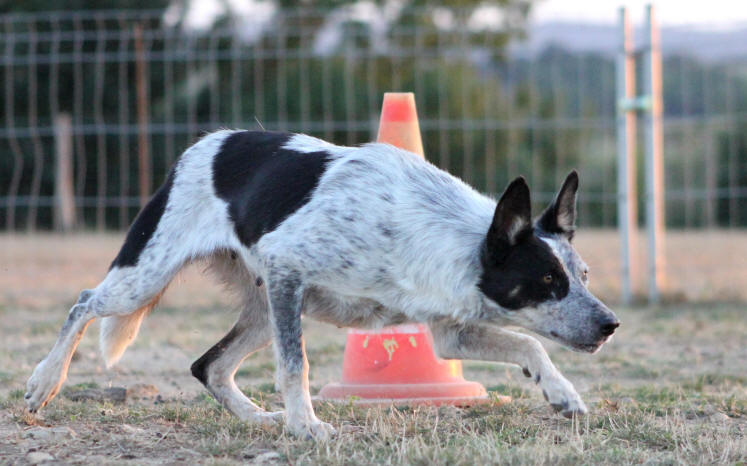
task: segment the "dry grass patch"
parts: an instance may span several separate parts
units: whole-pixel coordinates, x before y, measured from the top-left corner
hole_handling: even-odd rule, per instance
[[[338,427],[341,434],[329,443],[317,444],[292,437],[281,426],[269,428],[251,426],[230,415],[188,377],[188,361],[215,340],[230,323],[232,315],[188,308],[181,317],[205,331],[187,332],[180,337],[185,362],[181,367],[164,366],[169,346],[166,325],[173,313],[155,314],[139,340],[116,374],[101,372],[96,357],[82,356],[73,365],[67,392],[137,381],[159,385],[163,396],[154,400],[117,405],[97,402],[72,402],[62,393],[37,417],[28,416],[23,410],[22,387],[28,370],[20,371],[9,361],[34,361],[39,355],[26,355],[24,348],[36,346],[38,336],[50,345],[55,333],[44,331],[37,336],[17,338],[11,355],[2,362],[9,372],[0,382],[5,394],[0,399],[0,436],[7,440],[0,445],[2,461],[21,462],[37,450],[69,463],[144,464],[171,462],[197,464],[289,463],[294,464],[608,464],[621,463],[740,464],[747,461],[747,379],[744,368],[746,326],[742,307],[723,305],[706,309],[698,306],[620,310],[625,330],[597,356],[572,353],[548,343],[553,359],[577,386],[593,412],[584,419],[569,421],[551,412],[534,385],[514,367],[476,362],[465,362],[466,377],[482,381],[493,394],[510,394],[515,400],[506,405],[491,404],[469,408],[397,407],[363,408],[350,404],[317,403],[318,416]],[[331,328],[313,323],[307,326],[313,390],[339,377],[343,333],[330,334]],[[248,396],[267,409],[282,409],[281,397],[273,389],[271,351],[265,351],[250,359],[242,368],[238,379]],[[85,339],[83,352],[95,352],[95,338]],[[148,366],[141,366],[146,354],[162,354]]]
[[[605,388],[606,399],[596,404],[593,414],[581,420],[568,421],[551,414],[549,409],[530,395],[521,395],[511,404],[500,406],[487,405],[465,409],[449,407],[408,407],[360,408],[353,405],[318,404],[318,416],[339,426],[340,435],[329,443],[317,444],[289,436],[281,427],[263,428],[248,425],[228,414],[209,397],[201,395],[189,400],[169,400],[161,404],[148,406],[115,406],[103,403],[78,403],[59,399],[45,411],[42,423],[70,428],[75,434],[63,443],[48,440],[43,448],[60,460],[73,461],[81,455],[99,454],[103,460],[114,462],[182,461],[192,463],[236,464],[254,460],[299,464],[600,464],[649,462],[698,464],[713,463],[739,463],[747,459],[744,440],[745,400],[743,391],[730,382],[710,384],[706,381],[694,381],[692,388],[683,387],[623,389]],[[34,441],[26,433],[38,428],[22,410],[21,401],[12,397],[3,403],[18,430],[10,435],[10,457],[20,458]],[[279,400],[275,393],[254,393],[269,407],[276,407]]]

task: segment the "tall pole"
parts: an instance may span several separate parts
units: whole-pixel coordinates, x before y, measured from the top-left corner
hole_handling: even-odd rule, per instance
[[[55,146],[55,209],[54,214],[55,228],[62,231],[70,231],[75,228],[76,220],[75,197],[73,181],[73,142],[72,119],[69,113],[57,113],[54,122]]]
[[[140,207],[144,207],[150,197],[152,181],[152,166],[148,143],[148,108],[146,83],[147,77],[146,60],[143,43],[143,29],[141,24],[137,23],[134,27],[134,37],[135,57],[137,118],[138,134],[138,176]]]
[[[618,15],[618,48],[616,61],[617,145],[617,185],[618,227],[621,249],[621,294],[622,302],[627,305],[632,302],[633,291],[632,291],[636,270],[634,258],[637,226],[635,140],[636,140],[636,116],[633,104],[635,96],[635,62],[631,29],[626,8],[621,6]]]
[[[663,151],[662,126],[662,82],[659,31],[656,23],[654,7],[650,4],[646,8],[645,45],[643,76],[644,74],[645,95],[650,99],[650,110],[645,113],[646,140],[645,147],[646,185],[646,213],[649,259],[649,298],[652,303],[658,302],[662,288],[665,283],[664,234],[665,217],[664,204]]]

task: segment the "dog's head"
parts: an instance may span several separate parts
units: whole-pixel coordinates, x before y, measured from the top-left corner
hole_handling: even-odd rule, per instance
[[[574,170],[568,175],[553,203],[532,223],[529,187],[522,177],[515,179],[507,188],[499,201],[481,253],[482,273],[479,287],[496,318],[524,327],[578,351],[595,352],[609,339],[619,325],[616,315],[588,291],[588,268],[571,244],[575,228],[578,175]]]

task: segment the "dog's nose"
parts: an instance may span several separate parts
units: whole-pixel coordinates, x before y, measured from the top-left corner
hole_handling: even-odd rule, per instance
[[[610,320],[603,322],[600,326],[600,331],[602,335],[607,336],[612,335],[620,324],[620,322],[616,320]]]

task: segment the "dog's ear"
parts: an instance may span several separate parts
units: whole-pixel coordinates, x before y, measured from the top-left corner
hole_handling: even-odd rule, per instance
[[[577,172],[573,169],[566,178],[560,190],[554,200],[540,216],[536,223],[539,228],[549,233],[564,234],[571,240],[575,229],[576,215],[576,205],[578,186],[579,181]]]
[[[487,245],[489,250],[496,251],[516,244],[523,236],[531,232],[531,207],[529,187],[523,177],[518,177],[509,184],[498,202],[491,225],[487,235]]]

